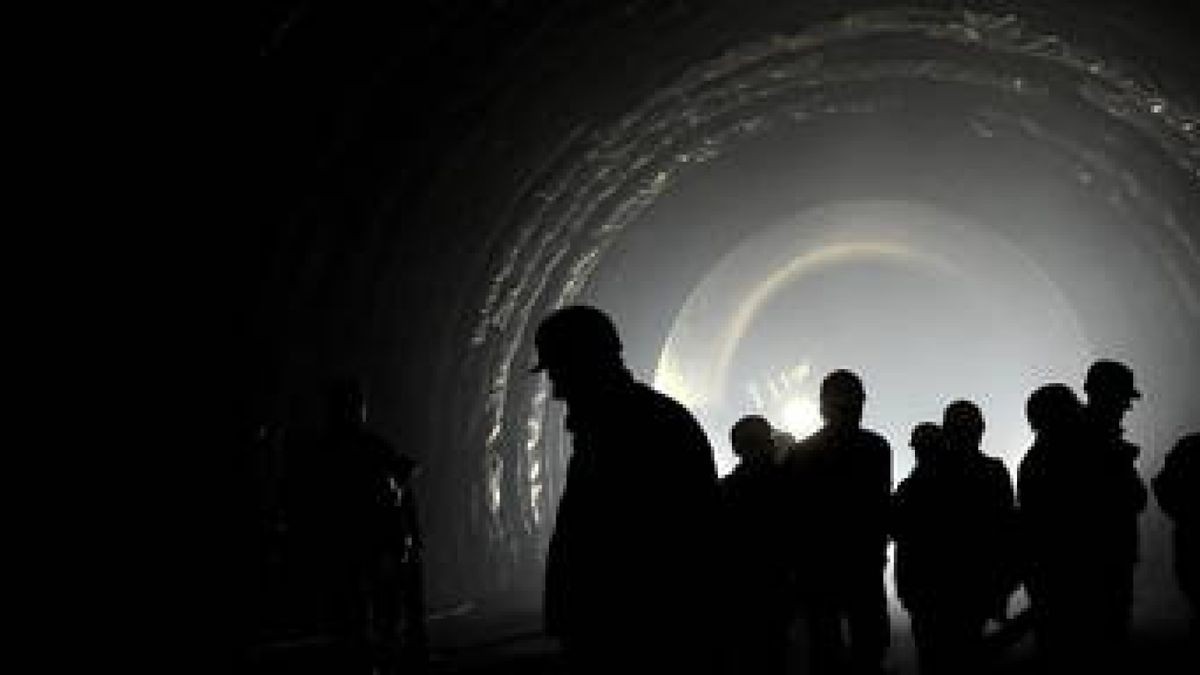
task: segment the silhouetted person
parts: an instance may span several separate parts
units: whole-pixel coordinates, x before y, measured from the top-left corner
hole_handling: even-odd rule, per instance
[[[1014,488],[1008,471],[1000,460],[983,454],[980,447],[986,425],[981,410],[971,401],[959,400],[948,405],[943,414],[942,427],[947,450],[941,463],[939,499],[946,514],[944,555],[948,563],[939,582],[945,591],[944,602],[938,609],[940,625],[950,631],[947,652],[952,670],[962,672],[976,672],[984,668],[983,635],[987,619],[1005,620],[1008,600],[1019,583],[1015,555],[1016,517]]]
[[[1123,657],[1130,629],[1134,570],[1139,557],[1138,517],[1147,504],[1148,491],[1135,466],[1141,449],[1123,438],[1122,420],[1134,401],[1142,397],[1135,387],[1133,373],[1125,364],[1109,360],[1099,360],[1088,369],[1084,387],[1086,402],[1083,410],[1088,456],[1087,461],[1089,484],[1095,487],[1092,518],[1087,529],[1095,535],[1094,577],[1096,589],[1094,613],[1098,642],[1117,656]]]
[[[921,673],[949,672],[950,660],[946,654],[947,641],[955,638],[952,626],[947,626],[938,611],[947,604],[946,571],[956,563],[944,554],[953,541],[949,538],[945,521],[953,516],[942,498],[944,476],[939,463],[944,462],[947,449],[941,426],[925,421],[914,428],[909,441],[916,459],[914,469],[899,485],[893,497],[891,520],[891,533],[896,543],[894,574],[898,597],[903,607],[909,611]]]
[[[1174,567],[1179,585],[1191,606],[1193,635],[1200,629],[1200,434],[1193,433],[1180,439],[1168,454],[1163,467],[1153,480],[1153,489],[1159,505],[1174,523]]]
[[[764,417],[753,415],[740,418],[731,431],[732,448],[740,463],[720,482],[722,523],[720,542],[725,549],[721,577],[729,579],[726,585],[726,617],[729,651],[726,667],[730,673],[783,673],[791,606],[787,599],[787,569],[779,526],[783,484],[781,470],[777,463],[776,433]]]
[[[963,461],[968,478],[965,494],[974,508],[970,540],[973,561],[979,566],[968,574],[973,577],[972,602],[977,602],[975,618],[1005,620],[1009,599],[1020,584],[1018,554],[1013,550],[1018,546],[1016,501],[1013,480],[1002,460],[982,454],[981,443],[985,427],[982,412],[973,402],[960,400],[950,404],[944,411],[943,426],[950,457]]]
[[[719,602],[712,578],[718,494],[715,467],[709,442],[691,414],[675,401],[634,380],[622,362],[620,340],[609,317],[589,306],[571,306],[556,311],[541,322],[535,336],[539,370],[548,374],[554,398],[567,404],[566,426],[573,438],[573,450],[548,554],[544,606],[547,633],[560,638],[569,666],[576,671],[613,673],[621,669],[687,672],[711,668],[717,655],[712,624]]]
[[[1087,588],[1073,589],[1074,564],[1086,563],[1086,552],[1071,549],[1085,543],[1068,539],[1075,518],[1070,512],[1071,494],[1062,487],[1072,479],[1073,466],[1078,460],[1083,429],[1083,405],[1073,391],[1065,384],[1055,383],[1041,386],[1031,394],[1026,403],[1026,416],[1034,436],[1034,442],[1021,461],[1018,470],[1017,490],[1023,578],[1030,600],[1039,657],[1047,671],[1070,666],[1065,647],[1072,633],[1072,593],[1086,592]]]
[[[1122,438],[1121,421],[1132,400],[1141,396],[1134,387],[1132,373],[1125,365],[1101,359],[1090,368],[1084,384],[1088,402],[1075,413],[1065,386],[1052,384],[1033,393],[1027,409],[1037,439],[1021,466],[1019,489],[1021,510],[1033,570],[1028,581],[1038,623],[1039,648],[1048,669],[1122,667],[1126,653],[1132,595],[1132,577],[1137,558],[1137,517],[1146,505],[1147,491],[1134,465],[1139,450]]]
[[[857,672],[879,672],[890,640],[884,580],[891,480],[891,450],[884,437],[860,427],[866,391],[858,377],[847,370],[834,371],[821,384],[820,404],[825,426],[791,448],[786,464],[791,506],[791,558],[800,602],[807,614],[813,673],[839,672],[848,667]]]
[[[377,672],[411,672],[423,666],[425,650],[424,602],[421,576],[420,539],[415,502],[410,483],[416,463],[394,450],[390,443],[366,427],[367,404],[359,383],[350,379],[332,382],[326,390],[328,429],[321,442],[320,505],[320,546],[326,547],[327,569],[332,587],[335,628],[349,642],[357,666]]]

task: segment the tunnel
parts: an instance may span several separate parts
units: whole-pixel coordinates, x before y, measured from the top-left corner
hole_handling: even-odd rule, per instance
[[[563,304],[592,303],[615,317],[633,373],[688,406],[706,430],[721,474],[733,467],[727,430],[745,412],[759,412],[799,437],[817,426],[816,388],[824,374],[842,366],[860,372],[867,388],[866,421],[892,444],[895,482],[913,466],[908,431],[958,397],[978,401],[988,422],[983,448],[1014,470],[1032,440],[1024,416],[1024,399],[1037,385],[1058,380],[1080,389],[1087,365],[1105,356],[1131,364],[1144,397],[1127,418],[1127,436],[1142,448],[1137,467],[1149,479],[1176,438],[1200,428],[1200,64],[1194,14],[1130,1],[805,1],[418,2],[371,9],[320,2],[270,2],[253,21],[255,75],[254,223],[229,236],[237,255],[238,423],[244,429],[271,419],[303,438],[319,424],[313,382],[353,372],[368,390],[371,423],[422,466],[417,479],[431,625],[461,615],[535,613],[570,446],[561,404],[551,400],[545,379],[531,373],[534,329],[541,318]],[[1170,568],[1169,524],[1153,500],[1142,517],[1134,627],[1149,634],[1178,635],[1187,620]]]

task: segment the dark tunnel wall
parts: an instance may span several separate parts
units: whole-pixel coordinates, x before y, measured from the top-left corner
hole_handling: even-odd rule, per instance
[[[353,370],[366,376],[375,424],[426,465],[421,488],[433,604],[506,591],[533,598],[564,457],[564,438],[536,380],[517,375],[530,355],[524,328],[561,298],[592,297],[619,303],[618,319],[641,340],[630,347],[631,363],[649,376],[676,308],[719,253],[714,241],[733,245],[757,224],[744,218],[745,231],[729,230],[725,221],[670,222],[672,197],[745,167],[737,162],[772,129],[745,124],[792,94],[738,97],[697,75],[723,66],[732,81],[742,66],[721,58],[818,26],[893,5],[880,2],[576,2],[406,3],[384,10],[351,9],[331,3],[279,3],[259,18],[263,207],[241,312],[246,340],[244,424],[271,417],[304,429],[316,425],[310,385],[324,374]],[[1196,237],[1197,182],[1182,166],[1197,162],[1195,125],[1181,111],[1197,111],[1195,52],[1183,14],[1158,12],[1132,2],[992,2],[919,4],[932,24],[952,16],[961,30],[965,5],[985,18],[1013,16],[1060,42],[1030,46],[1033,54],[979,58],[982,48],[923,38],[928,63],[970,62],[964,76],[981,77],[1042,62],[1030,80],[1069,81],[1075,45],[1085,45],[1135,77],[1140,94],[1161,96],[1170,106],[1151,129],[1135,117],[1109,122],[1095,101],[1084,129],[1070,129],[1061,108],[1036,110],[1028,117],[1049,124],[1041,136],[1017,115],[991,121],[1033,147],[1061,141],[1078,130],[1089,142],[1120,134],[1132,170],[1109,172],[1118,187],[1124,174],[1151,178],[1136,195],[1117,187],[1134,222],[1164,222],[1144,212],[1169,210],[1183,233]],[[822,85],[828,105],[878,104],[897,75],[872,71],[865,82]],[[633,302],[620,271],[645,267],[647,244],[678,246],[676,261]],[[855,191],[815,170],[790,204],[763,204],[780,212]],[[925,191],[931,201],[954,201],[954,186],[879,180],[864,183],[892,196]],[[946,101],[962,121],[978,103],[1022,98],[972,79],[966,101]],[[839,135],[838,114],[790,135],[799,153]],[[702,124],[685,130],[673,105],[694,95]],[[845,42],[829,60],[862,67],[854,52],[871,40]],[[1172,253],[1189,284],[1198,275],[1194,252]],[[1182,316],[1176,344],[1195,344],[1197,318]],[[916,120],[938,109],[928,99],[894,112]],[[708,144],[713,154],[688,164],[673,157]],[[955,73],[940,70],[922,76],[945,89]],[[706,87],[725,96],[716,114],[702,95]],[[1046,155],[1084,157],[1070,147]],[[1183,138],[1157,138],[1169,126]]]

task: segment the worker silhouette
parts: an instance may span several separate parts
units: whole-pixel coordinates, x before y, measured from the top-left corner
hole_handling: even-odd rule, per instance
[[[1200,434],[1194,433],[1180,439],[1168,453],[1163,467],[1153,479],[1152,485],[1155,496],[1161,508],[1174,523],[1173,549],[1174,553],[1174,568],[1179,586],[1190,604],[1192,612],[1191,628],[1194,636],[1200,631]]]
[[[1052,672],[1070,666],[1068,645],[1073,632],[1072,595],[1087,591],[1074,583],[1074,565],[1087,564],[1085,551],[1072,550],[1073,546],[1087,543],[1070,541],[1075,516],[1071,513],[1073,496],[1064,488],[1072,480],[1073,466],[1078,460],[1083,430],[1083,404],[1066,384],[1054,383],[1041,386],[1030,395],[1026,404],[1026,417],[1035,437],[1033,443],[1019,464],[1017,485],[1018,511],[1022,561],[1022,578],[1030,599],[1039,658],[1045,671]]]
[[[1032,395],[1026,410],[1037,436],[1019,471],[1020,508],[1032,569],[1028,583],[1037,618],[1039,652],[1048,670],[1125,667],[1132,596],[1132,576],[1138,557],[1137,519],[1147,502],[1147,490],[1134,464],[1140,450],[1123,438],[1121,423],[1133,400],[1139,398],[1130,368],[1115,361],[1099,360],[1089,368],[1084,387],[1088,402],[1076,411],[1068,389],[1059,384],[1041,388]]]
[[[380,673],[415,672],[424,667],[426,645],[420,535],[411,481],[416,465],[412,459],[396,451],[388,441],[367,427],[367,401],[359,381],[348,377],[328,382],[324,393],[327,407],[327,429],[321,441],[318,497],[320,504],[319,544],[324,550],[328,580],[332,587],[332,613],[337,631],[348,645],[353,668]]]
[[[848,370],[839,370],[829,374],[821,384],[820,403],[824,427],[791,447],[785,467],[789,493],[791,560],[798,598],[808,626],[811,669],[813,673],[852,672],[880,672],[890,639],[883,572],[885,566],[891,479],[891,450],[886,440],[878,434],[860,427],[866,394],[860,378]]]
[[[891,533],[896,543],[894,575],[899,602],[910,615],[920,670],[923,674],[953,672],[953,651],[956,645],[958,627],[950,616],[942,613],[946,606],[955,602],[953,585],[945,583],[957,574],[955,566],[960,562],[946,552],[955,545],[955,520],[952,490],[956,472],[943,466],[948,451],[941,427],[935,423],[922,422],[913,429],[910,442],[916,460],[913,470],[900,483],[893,497],[891,519]]]
[[[731,442],[734,454],[741,462],[720,481],[722,527],[720,541],[724,549],[722,578],[726,578],[726,643],[728,647],[724,666],[727,673],[783,674],[791,607],[787,600],[787,569],[780,529],[783,484],[781,470],[777,462],[776,432],[765,418],[754,414],[740,419],[731,429]]]
[[[1148,491],[1135,466],[1141,449],[1123,438],[1122,421],[1134,402],[1142,397],[1135,387],[1132,370],[1126,365],[1112,360],[1099,360],[1089,368],[1084,385],[1086,399],[1083,415],[1088,456],[1085,475],[1090,478],[1092,518],[1087,521],[1086,531],[1095,536],[1093,565],[1087,575],[1096,585],[1094,611],[1088,617],[1094,620],[1099,643],[1105,647],[1094,653],[1113,657],[1108,663],[1120,663],[1125,659],[1131,618],[1133,575],[1139,556],[1138,517],[1147,504]]]
[[[538,363],[534,370],[548,374],[554,399],[565,402],[573,449],[548,553],[544,601],[545,630],[561,641],[568,667],[575,672],[611,673],[623,669],[669,672],[702,672],[716,666],[713,621],[719,605],[713,583],[718,490],[712,450],[698,423],[682,405],[636,381],[623,364],[621,343],[610,317],[592,306],[570,306],[555,311],[541,322],[535,336]]]
[[[984,628],[988,619],[1005,620],[1008,600],[1020,582],[1014,548],[1016,544],[1016,514],[1013,484],[1007,469],[999,459],[984,455],[981,448],[985,427],[982,411],[972,401],[960,400],[949,404],[944,411],[942,425],[946,446],[940,481],[942,506],[947,510],[945,557],[952,563],[945,568],[939,583],[943,585],[945,602],[938,608],[939,626],[948,630],[945,654],[953,672],[982,672],[987,666],[983,649]]]

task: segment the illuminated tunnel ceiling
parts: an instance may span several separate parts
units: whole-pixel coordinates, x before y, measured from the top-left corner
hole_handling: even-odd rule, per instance
[[[1138,370],[1150,412],[1131,419],[1131,432],[1146,448],[1142,471],[1156,470],[1163,448],[1182,431],[1200,426],[1194,402],[1200,398],[1200,123],[1195,60],[1171,16],[1135,13],[1122,3],[924,3],[573,3],[496,3],[490,16],[426,8],[429,28],[356,16],[321,30],[344,36],[368,23],[378,44],[394,29],[405,39],[323,64],[317,10],[303,5],[271,46],[290,70],[282,101],[305,103],[303,74],[318,73],[340,102],[313,126],[276,131],[276,163],[285,166],[293,133],[311,139],[306,163],[285,168],[276,194],[288,221],[268,235],[253,341],[263,365],[255,405],[268,407],[316,374],[348,368],[367,373],[378,420],[427,464],[425,495],[435,594],[536,583],[538,564],[562,478],[567,443],[543,382],[528,374],[531,328],[551,307],[577,300],[598,303],[618,317],[634,371],[694,405],[719,452],[736,411],[780,398],[812,395],[812,381],[833,368],[853,364],[891,409],[878,419],[897,451],[897,478],[906,471],[905,430],[946,402],[919,394],[976,383],[944,394],[984,398],[994,452],[1013,464],[1024,449],[1019,404],[1032,383],[1055,379],[1078,384],[1088,359],[1105,353],[1128,359]],[[329,85],[351,68],[363,68],[349,84]]]

